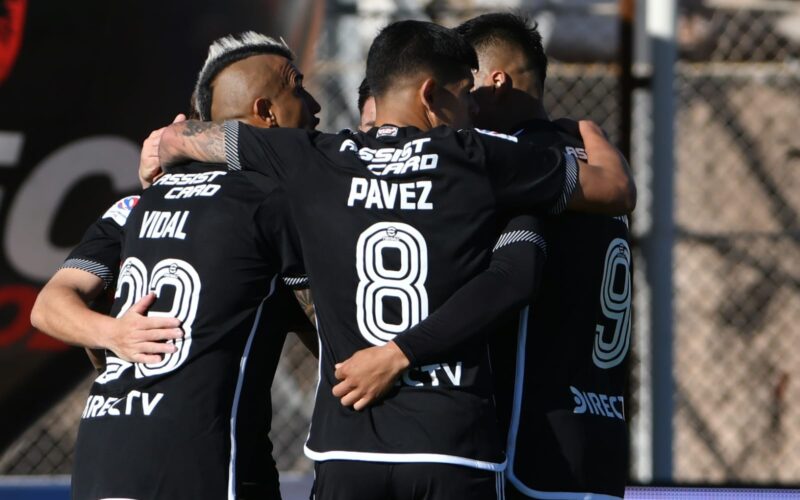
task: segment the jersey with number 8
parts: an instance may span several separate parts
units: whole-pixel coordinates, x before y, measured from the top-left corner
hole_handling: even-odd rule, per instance
[[[502,447],[496,432],[491,386],[491,375],[485,341],[465,346],[432,363],[410,368],[382,403],[358,412],[342,406],[333,393],[335,365],[362,349],[386,344],[433,313],[460,287],[487,267],[497,237],[496,204],[500,202],[545,211],[562,207],[574,186],[576,164],[556,150],[542,150],[516,144],[516,139],[442,127],[425,132],[409,127],[385,127],[384,132],[328,134],[284,129],[263,130],[228,121],[225,142],[229,167],[256,170],[278,180],[286,191],[292,207],[315,300],[321,346],[319,383],[306,454],[315,461],[348,460],[391,462],[438,462],[490,470],[503,469]]]
[[[360,235],[357,245],[356,263],[359,279],[359,283],[356,295],[356,304],[359,330],[366,340],[376,345],[382,345],[392,340],[394,336],[408,329],[427,317],[428,313],[428,298],[425,285],[428,269],[427,243],[421,233],[408,224],[401,223],[381,222],[372,225]],[[387,323],[384,311],[387,297],[396,297],[400,303],[400,319],[398,323]],[[393,249],[397,251],[399,260],[399,270],[387,269],[383,256],[386,249]]]

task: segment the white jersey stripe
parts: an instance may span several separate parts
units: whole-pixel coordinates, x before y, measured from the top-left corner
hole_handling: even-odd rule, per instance
[[[405,453],[401,454],[340,451],[336,450],[324,452],[319,452],[308,448],[308,437],[304,447],[305,455],[315,461],[338,460],[368,461],[390,463],[442,463],[465,466],[482,470],[495,471],[503,471],[506,466],[506,461],[499,463],[486,462],[467,458],[440,454],[426,453]],[[318,347],[319,351],[318,362],[318,378],[315,399],[319,389],[323,358],[320,322],[321,313],[315,307],[315,314],[318,337]],[[310,424],[308,436],[310,437],[311,429]]]
[[[525,365],[525,353],[528,324],[528,319],[530,306],[526,306],[521,310],[520,314],[518,335],[514,391],[513,395],[511,419],[506,450],[507,460],[510,466],[506,472],[507,477],[511,480],[513,476],[513,469],[516,447],[516,443],[519,426],[523,388]]]
[[[306,275],[301,277],[283,277],[282,279],[285,285],[289,286],[291,288],[307,288],[309,283],[309,279]]]
[[[522,483],[515,477],[509,475],[509,480],[519,492],[529,497],[540,500],[623,500],[623,497],[604,494],[593,493],[587,492],[583,493],[571,492],[547,492],[536,490],[529,488]]]
[[[253,340],[259,326],[264,304],[274,293],[276,283],[277,275],[271,280],[269,293],[261,302],[256,312],[255,318],[244,349],[240,362],[239,372],[231,411],[230,424],[230,445],[228,495],[228,500],[236,500],[237,496],[236,485],[236,454],[237,450],[236,441],[236,428],[238,413],[238,407],[247,363]]]
[[[549,212],[552,214],[559,214],[565,210],[578,184],[578,164],[574,156],[570,154],[564,154],[565,168],[565,178],[561,196]]]
[[[493,253],[504,247],[511,244],[521,242],[528,242],[533,243],[539,247],[546,256],[547,254],[547,247],[545,239],[537,233],[526,230],[516,230],[501,234],[497,242],[493,249]]]
[[[114,275],[108,267],[100,263],[85,259],[74,258],[66,260],[58,269],[79,269],[94,275],[103,280],[105,290],[113,283]]]
[[[316,401],[318,396],[321,379],[323,355],[321,331],[320,326],[320,315],[316,308],[316,304],[311,303],[314,312],[315,326],[317,334],[318,359],[317,382],[314,395],[314,401]],[[311,435],[311,430],[313,423],[313,419],[309,424],[309,428],[305,443],[304,444],[304,449]]]
[[[240,170],[242,169],[239,158],[238,151],[238,142],[239,122],[234,120],[226,120],[223,125],[224,131],[224,145],[226,162],[229,169],[234,170]]]
[[[497,498],[499,500],[505,500],[505,489],[504,491],[505,481],[504,474],[501,470],[501,472],[496,472],[495,475],[496,486]]]
[[[464,466],[481,470],[494,471],[503,471],[507,462],[495,463],[455,456],[431,453],[384,453],[341,451],[337,450],[324,452],[319,452],[309,449],[307,443],[304,447],[305,455],[315,461],[338,460],[347,460],[392,463],[440,463]]]
[[[474,131],[483,135],[491,136],[509,141],[514,143],[518,143],[518,138],[513,135],[504,134],[496,131],[478,128],[473,128]]]

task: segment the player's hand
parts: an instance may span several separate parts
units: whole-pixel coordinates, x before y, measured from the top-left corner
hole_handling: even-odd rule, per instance
[[[336,364],[335,376],[340,381],[333,389],[333,393],[340,401],[343,406],[353,406],[355,410],[360,410],[377,400],[390,389],[397,378],[409,365],[409,360],[393,341],[383,346],[367,348],[356,352],[348,359],[341,363]]]
[[[594,138],[598,137],[604,139],[602,140],[609,141],[608,136],[602,128],[598,124],[593,121],[589,120],[579,120],[577,123],[579,132],[584,142],[589,138]]]
[[[180,322],[177,318],[161,317],[150,317],[146,316],[147,311],[154,302],[156,298],[155,294],[150,293],[138,301],[122,316],[114,320],[114,327],[106,334],[104,347],[112,351],[123,360],[136,363],[156,363],[161,361],[164,354],[177,352],[176,346],[165,341],[178,339],[183,337],[183,332],[180,328]]]
[[[139,173],[139,179],[143,189],[147,189],[162,173],[158,154],[161,137],[166,127],[153,131],[143,143],[140,156]],[[172,123],[177,123],[187,120],[186,116],[181,113],[176,116]]]

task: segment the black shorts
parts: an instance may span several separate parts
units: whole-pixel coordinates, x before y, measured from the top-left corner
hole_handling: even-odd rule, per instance
[[[429,463],[390,463],[332,460],[315,463],[315,480],[311,498],[315,500],[483,500],[502,499],[503,478],[502,473],[449,464]]]

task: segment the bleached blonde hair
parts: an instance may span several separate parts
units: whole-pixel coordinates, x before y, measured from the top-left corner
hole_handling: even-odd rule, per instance
[[[200,120],[209,121],[211,113],[212,92],[211,83],[220,72],[234,62],[259,54],[274,54],[285,57],[290,60],[294,60],[294,54],[282,38],[277,39],[252,31],[248,31],[235,35],[229,35],[215,40],[210,46],[206,60],[198,76],[193,95],[193,105]]]

